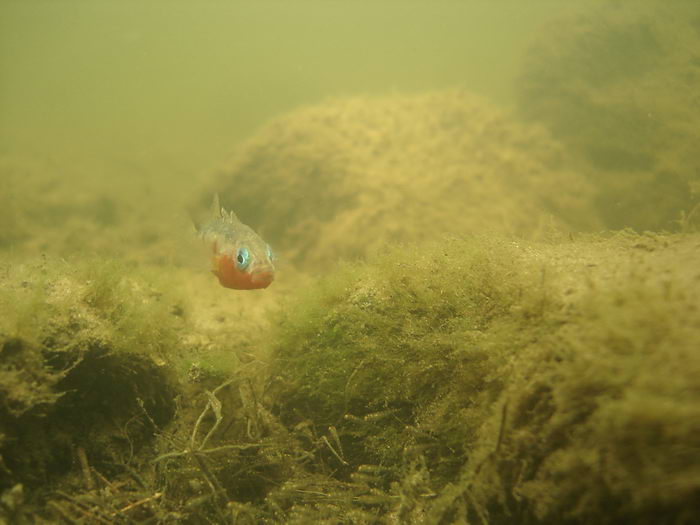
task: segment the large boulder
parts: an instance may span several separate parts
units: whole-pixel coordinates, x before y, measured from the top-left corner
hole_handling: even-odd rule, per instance
[[[596,206],[609,228],[632,227],[639,230],[679,229],[688,230],[700,225],[700,159],[697,146],[700,136],[700,4],[693,2],[642,1],[638,2],[606,2],[594,9],[554,21],[530,47],[520,80],[518,112],[529,121],[545,123],[555,136],[569,147],[576,157],[580,168],[599,189]]]
[[[700,354],[700,313],[697,302],[700,268],[699,235],[641,236],[626,233],[548,244],[472,238],[395,249],[363,266],[348,265],[300,293],[284,316],[273,341],[273,380],[269,392],[276,412],[288,428],[311,429],[318,437],[316,472],[331,472],[335,482],[349,480],[344,486],[300,477],[267,496],[279,509],[287,506],[286,523],[318,522],[355,511],[358,523],[375,523],[377,515],[396,523],[529,523],[533,524],[696,523],[700,516],[700,448],[696,437],[700,428]]]
[[[219,171],[212,187],[201,199],[210,203],[211,193],[218,190],[223,204],[235,210],[242,220],[257,229],[281,254],[305,267],[324,265],[338,258],[360,256],[383,247],[389,241],[422,241],[443,233],[460,233],[490,231],[533,238],[553,225],[570,230],[597,226],[597,220],[591,209],[592,193],[586,181],[568,167],[565,153],[541,127],[520,124],[499,109],[462,90],[413,95],[363,96],[336,99],[300,109],[275,119],[241,146],[227,165]]]

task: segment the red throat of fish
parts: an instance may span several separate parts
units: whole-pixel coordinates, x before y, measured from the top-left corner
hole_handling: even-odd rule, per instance
[[[241,290],[263,289],[268,287],[274,281],[274,269],[265,267],[261,268],[254,267],[250,269],[242,270],[238,269],[235,262],[231,256],[227,255],[214,255],[212,273],[216,275],[221,285],[227,288]]]

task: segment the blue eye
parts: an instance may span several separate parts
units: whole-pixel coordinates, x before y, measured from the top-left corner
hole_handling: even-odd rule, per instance
[[[250,255],[249,250],[245,247],[240,247],[237,252],[236,261],[236,265],[239,270],[244,270],[249,265],[250,261]]]

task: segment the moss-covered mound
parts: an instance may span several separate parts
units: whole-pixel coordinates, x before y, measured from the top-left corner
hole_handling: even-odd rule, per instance
[[[539,127],[520,124],[490,104],[463,91],[450,91],[425,94],[342,98],[303,108],[272,121],[240,147],[228,165],[219,172],[210,190],[202,196],[201,203],[208,204],[214,191],[219,192],[223,202],[263,235],[287,259],[293,259],[303,267],[327,265],[339,258],[353,258],[383,247],[386,242],[427,240],[441,234],[490,231],[533,237],[553,224],[573,229],[595,226],[598,222],[590,207],[591,193],[586,181],[571,171],[559,146]]]
[[[598,8],[552,22],[529,51],[520,82],[519,113],[531,121],[545,123],[557,138],[569,146],[600,191],[597,204],[601,215],[610,228],[663,229],[687,228],[700,225],[700,165],[696,147],[700,139],[700,102],[697,97],[700,78],[700,5],[696,2],[674,2],[672,8],[665,1],[645,0],[633,2],[601,2]]]
[[[310,418],[318,428],[341,427],[347,440],[343,447],[352,467],[367,463],[382,464],[388,469],[400,469],[407,446],[429,449],[432,467],[444,483],[463,462],[476,430],[503,386],[503,377],[497,373],[510,358],[514,347],[527,345],[544,328],[541,324],[546,290],[529,284],[541,280],[539,267],[517,267],[518,251],[512,244],[475,240],[471,243],[451,241],[392,251],[366,267],[350,266],[334,274],[302,299],[301,305],[294,305],[276,344],[277,387],[286,386],[276,408],[283,422],[292,426]]]
[[[258,340],[235,336],[235,319],[195,331],[189,310],[159,286],[160,279],[124,265],[90,260],[75,266],[54,258],[2,269],[0,295],[0,522],[27,524],[50,523],[482,523],[585,524],[642,523],[693,524],[700,518],[700,427],[700,305],[700,236],[620,234],[535,244],[485,237],[439,240],[389,249],[368,262],[347,264],[293,296]]]
[[[455,523],[692,523],[700,517],[700,447],[696,438],[700,416],[700,390],[696,383],[700,367],[700,253],[698,236],[657,238],[620,234],[610,238],[534,246],[483,240],[452,241],[393,251],[367,266],[346,268],[303,296],[282,323],[275,346],[276,364],[270,391],[275,412],[288,428],[307,428],[318,445],[306,468],[336,481],[295,480],[299,497],[290,501],[271,491],[267,500],[287,509],[284,520],[300,523],[353,514],[357,522],[370,523],[379,516],[404,522]]]
[[[47,257],[25,265],[3,266],[0,276],[0,447],[0,489],[21,484],[26,488],[45,487],[65,474],[82,472],[86,484],[94,479],[93,467],[102,475],[108,475],[130,463],[135,455],[153,436],[156,424],[165,424],[173,415],[173,381],[164,365],[166,356],[177,356],[183,347],[177,337],[182,323],[179,304],[139,279],[130,278],[128,267],[95,259],[73,263]]]

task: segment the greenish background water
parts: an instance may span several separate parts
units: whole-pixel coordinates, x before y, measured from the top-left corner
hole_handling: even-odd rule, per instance
[[[234,144],[266,120],[289,109],[336,95],[416,91],[458,86],[489,97],[504,105],[511,103],[514,79],[523,51],[544,22],[572,6],[560,1],[436,1],[410,2],[388,1],[259,1],[253,2],[1,1],[0,10],[0,154],[45,155],[58,160],[89,156],[111,162],[187,170],[207,169],[229,153]]]

